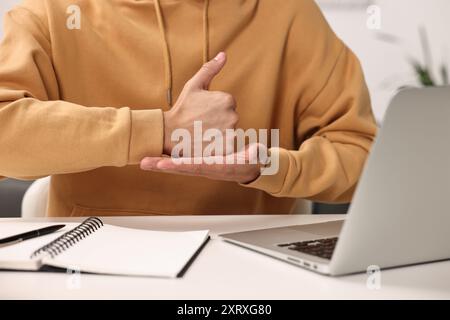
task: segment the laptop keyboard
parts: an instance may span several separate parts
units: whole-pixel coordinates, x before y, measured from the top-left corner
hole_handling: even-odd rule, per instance
[[[331,238],[314,240],[290,243],[278,244],[279,247],[287,247],[287,249],[311,255],[320,257],[326,259],[331,259],[334,250],[338,239],[336,236],[335,238]]]

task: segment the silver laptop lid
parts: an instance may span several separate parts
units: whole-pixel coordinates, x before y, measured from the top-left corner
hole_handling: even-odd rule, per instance
[[[341,274],[365,270],[370,265],[375,265],[381,268],[450,258],[450,88],[413,89],[404,91],[394,98],[386,114],[384,123],[372,151],[358,187],[332,259],[330,269],[332,274]]]

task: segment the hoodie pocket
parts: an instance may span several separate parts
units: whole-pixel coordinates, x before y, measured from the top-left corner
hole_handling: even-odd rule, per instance
[[[146,210],[132,209],[118,209],[102,208],[98,208],[86,207],[78,205],[74,205],[70,217],[81,217],[100,216],[98,217],[105,216],[151,216],[162,215],[162,213],[158,213]]]

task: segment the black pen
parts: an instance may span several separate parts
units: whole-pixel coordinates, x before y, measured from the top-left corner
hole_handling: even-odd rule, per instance
[[[64,225],[55,225],[53,226],[46,227],[39,229],[35,230],[12,236],[2,239],[0,239],[0,248],[2,247],[11,245],[19,243],[26,240],[34,238],[52,233],[66,226]]]

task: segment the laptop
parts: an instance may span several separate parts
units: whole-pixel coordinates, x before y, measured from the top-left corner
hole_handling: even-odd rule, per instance
[[[386,113],[383,125],[373,146],[345,220],[306,225],[291,226],[226,234],[220,236],[223,240],[285,261],[319,273],[334,276],[441,260],[450,259],[450,87],[411,89],[400,92],[392,101]]]

